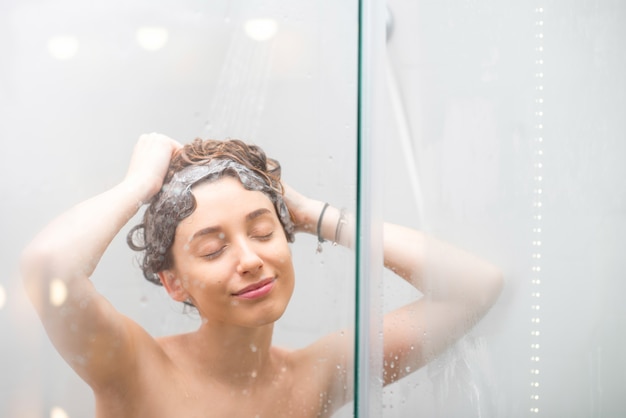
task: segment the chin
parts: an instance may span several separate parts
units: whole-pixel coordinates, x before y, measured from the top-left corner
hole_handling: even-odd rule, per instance
[[[279,320],[283,315],[288,304],[284,304],[284,306],[273,306],[268,309],[261,312],[256,315],[252,322],[254,327],[258,327],[272,324]]]

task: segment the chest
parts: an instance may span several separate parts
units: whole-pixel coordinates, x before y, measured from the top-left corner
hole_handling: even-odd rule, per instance
[[[147,389],[139,391],[138,396],[125,398],[123,403],[131,403],[119,409],[119,399],[109,399],[108,401],[117,404],[115,408],[105,407],[100,410],[123,410],[129,415],[114,415],[118,418],[122,416],[154,418],[169,418],[179,416],[189,418],[310,418],[326,417],[332,415],[325,388],[314,377],[286,374],[279,378],[237,386],[229,386],[212,383],[189,382],[177,376],[153,376],[149,384],[141,385]],[[106,413],[98,414],[98,418],[109,418]]]

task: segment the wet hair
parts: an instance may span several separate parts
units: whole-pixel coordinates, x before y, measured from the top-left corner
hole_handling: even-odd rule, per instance
[[[127,242],[130,248],[141,253],[140,266],[146,279],[154,284],[162,285],[157,273],[172,267],[173,262],[171,249],[178,224],[193,213],[196,207],[196,200],[192,192],[192,186],[201,182],[212,182],[227,176],[237,178],[246,189],[259,191],[265,194],[273,204],[288,241],[294,242],[294,225],[283,198],[284,191],[280,180],[281,168],[279,162],[266,156],[261,148],[236,139],[222,140],[196,139],[176,152],[172,158],[162,188],[151,200],[144,213],[142,222],[131,229],[127,236]]]

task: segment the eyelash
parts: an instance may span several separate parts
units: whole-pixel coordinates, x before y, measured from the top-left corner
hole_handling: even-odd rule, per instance
[[[217,251],[207,254],[203,255],[203,258],[211,260],[216,258],[225,250],[227,246],[224,246]],[[273,237],[274,231],[273,231],[268,234],[260,236],[254,236],[253,238],[257,239],[261,241],[267,241],[271,239]]]
[[[211,260],[212,259],[216,258],[223,252],[226,247],[227,246],[224,246],[217,251],[204,255],[203,254],[203,258]]]
[[[262,241],[266,241],[272,238],[274,231],[273,231],[268,234],[260,236],[259,236],[253,237]]]

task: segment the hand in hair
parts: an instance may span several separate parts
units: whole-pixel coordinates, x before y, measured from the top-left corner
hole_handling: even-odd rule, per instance
[[[174,153],[182,147],[180,143],[164,135],[155,133],[141,135],[135,146],[131,160],[125,179],[125,183],[130,187],[138,192],[142,195],[141,201],[145,203],[151,199],[160,189]]]

